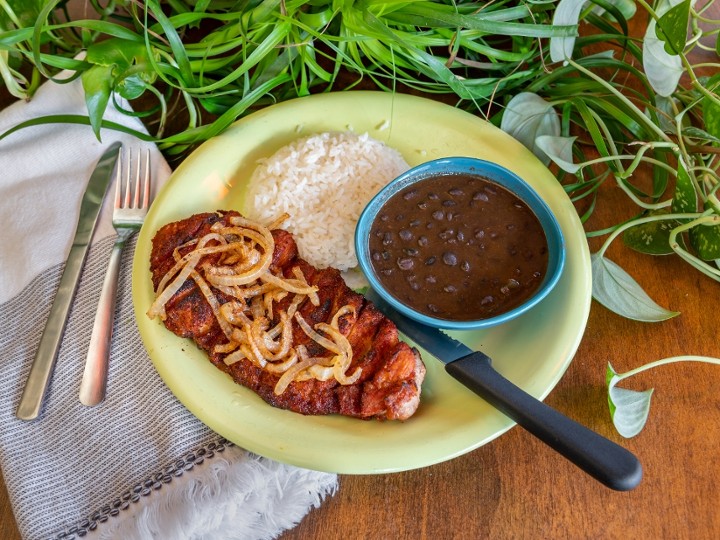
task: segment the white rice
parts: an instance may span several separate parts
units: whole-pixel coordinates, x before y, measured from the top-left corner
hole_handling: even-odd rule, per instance
[[[314,266],[321,268],[332,266],[343,271],[358,265],[354,247],[354,231],[359,215],[372,197],[391,180],[409,168],[399,152],[372,138],[367,134],[358,135],[351,132],[328,132],[299,139],[279,150],[269,158],[260,161],[249,182],[247,213],[250,218],[267,223],[286,212],[290,217],[282,227],[294,234],[300,255]]]

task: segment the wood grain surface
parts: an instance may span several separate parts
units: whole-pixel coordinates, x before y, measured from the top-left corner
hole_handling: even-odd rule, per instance
[[[456,459],[427,468],[388,475],[340,476],[340,490],[311,513],[295,528],[281,536],[282,540],[381,539],[529,539],[552,538],[714,539],[720,537],[720,497],[718,487],[718,446],[720,442],[720,398],[717,390],[720,367],[706,364],[686,363],[666,366],[632,377],[625,386],[637,389],[655,388],[649,420],[644,430],[634,439],[624,439],[613,429],[606,400],[605,369],[610,361],[619,373],[661,358],[689,354],[719,357],[718,318],[720,311],[720,284],[692,270],[675,256],[653,258],[637,254],[616,241],[607,255],[631,273],[660,305],[683,313],[679,317],[662,323],[651,324],[627,321],[593,302],[587,328],[577,354],[564,377],[545,402],[634,452],[644,465],[644,478],[638,489],[622,493],[605,488],[517,426],[489,444]],[[621,190],[608,182],[603,186],[599,206],[586,228],[596,230],[634,215],[635,210]],[[20,538],[3,480],[0,474],[0,540],[16,540]],[[0,108],[12,102],[8,96],[0,93]],[[599,245],[598,241],[590,241],[593,252]]]

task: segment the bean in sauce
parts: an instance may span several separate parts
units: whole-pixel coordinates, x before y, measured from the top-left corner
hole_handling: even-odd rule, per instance
[[[398,300],[427,315],[448,320],[464,320],[485,319],[511,310],[529,298],[540,285],[547,270],[548,258],[547,241],[540,222],[530,208],[513,193],[484,177],[461,174],[449,174],[426,178],[398,192],[385,203],[371,227],[369,245],[373,269],[379,280]]]

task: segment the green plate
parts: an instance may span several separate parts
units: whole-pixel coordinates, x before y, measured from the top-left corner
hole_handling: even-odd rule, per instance
[[[427,370],[419,411],[406,422],[365,421],[337,416],[311,417],[273,408],[213,366],[191,342],[177,337],[145,315],[154,297],[148,268],[152,237],[162,225],[200,212],[221,209],[243,209],[246,184],[259,158],[269,156],[298,137],[331,130],[366,132],[401,152],[411,166],[432,159],[454,155],[473,156],[497,162],[519,174],[537,190],[557,216],[567,243],[567,266],[555,290],[534,309],[514,321],[484,331],[454,332],[453,336],[491,356],[499,373],[541,400],[553,389],[568,367],[583,335],[591,302],[590,258],[583,229],[571,202],[553,175],[522,145],[497,128],[468,113],[434,101],[406,95],[355,91],[312,96],[276,104],[238,121],[223,134],[203,144],[182,163],[154,201],[138,239],[133,268],[133,298],[140,335],[161,378],[182,403],[206,425],[229,440],[259,455],[310,469],[349,474],[385,473],[424,467],[459,456],[495,439],[515,424],[445,373],[441,363],[422,350]]]

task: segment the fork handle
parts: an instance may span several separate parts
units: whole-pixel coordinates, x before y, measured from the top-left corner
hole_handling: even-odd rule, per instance
[[[113,329],[118,281],[121,259],[125,241],[119,238],[115,243],[112,250],[106,274],[103,283],[93,327],[83,375],[79,392],[79,398],[81,403],[87,406],[95,406],[105,399],[107,381],[110,347]]]

